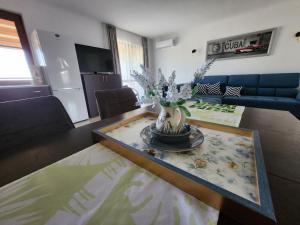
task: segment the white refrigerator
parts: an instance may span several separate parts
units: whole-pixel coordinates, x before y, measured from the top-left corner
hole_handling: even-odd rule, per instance
[[[31,40],[34,51],[34,55],[37,63],[43,68],[45,77],[53,92],[53,95],[57,97],[62,103],[74,123],[88,119],[88,115],[80,73],[75,48],[75,42],[72,38],[65,35],[58,34],[51,32],[39,30],[35,30],[32,34]]]

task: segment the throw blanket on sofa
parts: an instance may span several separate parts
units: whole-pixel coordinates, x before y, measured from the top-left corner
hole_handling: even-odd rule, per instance
[[[163,225],[182,224],[216,225],[218,218],[219,212],[180,190],[101,145],[97,144],[82,151],[5,186],[0,189],[0,224],[29,225],[29,224],[40,225],[46,224],[57,225],[63,224],[68,225],[80,224],[95,225],[140,225],[159,224]]]
[[[194,119],[209,122],[214,123],[231,126],[235,127],[239,127],[243,113],[246,107],[242,106],[228,105],[223,104],[211,103],[206,102],[198,103],[192,101],[188,101],[185,106],[188,108],[191,113],[191,115],[190,119]]]

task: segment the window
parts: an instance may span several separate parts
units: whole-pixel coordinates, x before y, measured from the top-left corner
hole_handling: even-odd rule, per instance
[[[32,56],[29,48],[29,44],[26,35],[21,16],[16,14],[0,10],[0,85],[21,84],[25,84],[30,83],[32,77],[30,71],[29,65],[33,63]]]
[[[140,97],[144,95],[144,92],[141,86],[134,80],[130,74],[135,70],[139,72],[141,72],[140,64],[141,65],[143,65],[143,49],[141,41],[141,37],[138,36],[125,31],[119,31],[118,29],[117,34],[118,49],[119,51],[120,63],[122,78],[123,85],[126,85],[131,88],[136,92],[138,93]]]

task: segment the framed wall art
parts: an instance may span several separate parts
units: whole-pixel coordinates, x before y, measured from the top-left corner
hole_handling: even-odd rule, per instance
[[[210,41],[207,42],[207,53],[206,58],[209,59],[213,58],[222,59],[238,58],[243,57],[261,56],[270,54],[270,50],[276,29],[277,28],[271,28],[271,29],[244,34]]]

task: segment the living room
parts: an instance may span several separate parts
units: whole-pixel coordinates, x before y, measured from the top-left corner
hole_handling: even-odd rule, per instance
[[[169,1],[107,0],[0,0],[0,219],[0,224],[174,224],[228,225],[264,224],[297,225],[300,220],[299,136],[300,132],[300,66],[298,54],[300,50],[299,0],[210,1],[182,0]]]

